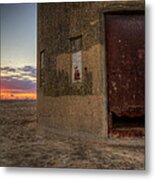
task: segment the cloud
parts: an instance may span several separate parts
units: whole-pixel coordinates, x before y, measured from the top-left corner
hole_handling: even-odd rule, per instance
[[[18,71],[25,72],[35,74],[36,74],[36,68],[33,66],[28,66],[20,67],[12,68],[14,67],[4,66],[6,67],[1,67],[0,69],[1,71],[14,72],[20,72]]]
[[[0,68],[2,70],[0,71],[11,72],[16,72],[16,69],[11,67],[7,67],[9,66]]]
[[[33,78],[37,77],[36,76],[36,68],[32,66],[28,66],[20,67],[15,68],[6,66],[7,67],[2,67],[0,68],[1,72],[1,74],[7,74],[13,77],[13,76],[17,75],[15,76],[20,76],[22,77],[27,76],[28,79],[28,77]]]
[[[36,77],[36,73],[21,73],[21,76],[23,76],[35,78]]]
[[[25,66],[21,68],[18,68],[18,69],[21,73],[23,75],[28,75],[32,77],[35,77],[36,75],[36,68],[35,68],[32,66]]]
[[[6,89],[12,93],[12,89],[13,91],[13,93],[26,92],[24,93],[34,92],[35,94],[36,90],[36,68],[32,66],[27,66],[14,68],[10,67],[6,66],[8,67],[2,67],[1,70],[1,75],[2,73],[1,80],[1,87],[6,87]]]
[[[30,72],[34,70],[35,68],[32,66],[25,66],[21,68],[18,68],[18,69],[26,72]]]
[[[15,90],[18,93],[21,89],[24,92],[35,92],[36,90],[36,82],[35,82],[31,80],[25,79],[19,80],[21,79],[15,79],[12,77],[5,76],[1,77],[1,86],[3,87],[7,87],[5,88],[9,90],[13,89],[15,94]]]

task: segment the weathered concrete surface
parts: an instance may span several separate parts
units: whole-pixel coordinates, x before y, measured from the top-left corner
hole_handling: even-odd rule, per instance
[[[79,130],[79,126],[82,131],[91,131],[97,135],[102,135],[106,138],[108,130],[107,126],[108,120],[107,82],[106,65],[106,57],[105,36],[106,38],[104,23],[104,13],[112,11],[127,11],[144,10],[145,2],[140,0],[130,1],[126,1],[96,2],[89,2],[83,3],[79,2],[75,3],[44,3],[38,4],[38,20],[37,65],[37,92],[38,100],[37,107],[39,114],[38,114],[44,125],[49,126],[49,124],[57,125],[75,130]],[[72,58],[71,38],[77,38],[78,36],[82,36],[82,78],[83,76],[82,82],[73,84],[71,79],[72,65]],[[40,71],[40,53],[44,50],[45,52],[45,68]],[[43,87],[40,87],[40,74],[42,71],[44,75],[45,83]],[[87,69],[90,76],[90,78],[86,78],[85,69]],[[43,117],[48,115],[48,120],[45,122]]]
[[[119,139],[115,138],[107,140],[101,138],[97,138],[91,134],[88,134],[87,139],[80,136],[70,134],[70,136],[65,136],[64,132],[52,129],[48,127],[44,128],[38,125],[36,119],[36,102],[26,101],[21,101],[15,102],[0,102],[0,166],[8,166],[31,167],[51,167],[74,168],[88,168],[111,169],[144,169],[144,138],[139,139],[127,138]]]
[[[102,107],[103,101],[102,96],[63,96],[58,98],[52,97],[48,97],[41,99],[40,108],[41,109],[38,113],[38,117],[39,123],[44,124],[49,127],[50,126],[51,127],[69,130],[72,132],[76,131],[87,132],[105,137],[107,136],[107,123],[102,119],[106,117],[105,116],[102,109],[97,107]]]

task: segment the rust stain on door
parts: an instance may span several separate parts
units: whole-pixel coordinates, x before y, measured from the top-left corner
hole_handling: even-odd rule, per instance
[[[107,58],[108,85],[108,88],[109,114],[114,112],[118,116],[124,116],[133,117],[144,116],[144,91],[145,87],[144,84],[145,74],[144,69],[145,62],[144,64],[145,54],[145,32],[144,34],[145,25],[144,14],[135,14],[131,13],[129,14],[108,14],[105,16],[106,28],[106,36]]]

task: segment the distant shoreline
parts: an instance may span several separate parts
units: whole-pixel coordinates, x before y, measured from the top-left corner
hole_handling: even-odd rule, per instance
[[[31,101],[35,101],[37,100],[29,99],[17,99],[19,100],[13,99],[1,99],[0,102],[10,102],[8,101],[12,102],[16,102],[14,101],[18,102],[18,101],[20,102],[25,101],[29,101],[27,102]]]

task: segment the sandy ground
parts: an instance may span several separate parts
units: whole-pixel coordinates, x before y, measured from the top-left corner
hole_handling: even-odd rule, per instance
[[[144,169],[144,138],[123,138],[97,139],[90,136],[89,138],[85,138],[74,136],[66,136],[56,130],[45,127],[41,127],[37,124],[36,115],[35,101],[16,101],[12,102],[6,101],[7,102],[1,101],[0,104],[0,166],[32,167],[50,167],[73,168],[87,168],[110,169]]]

